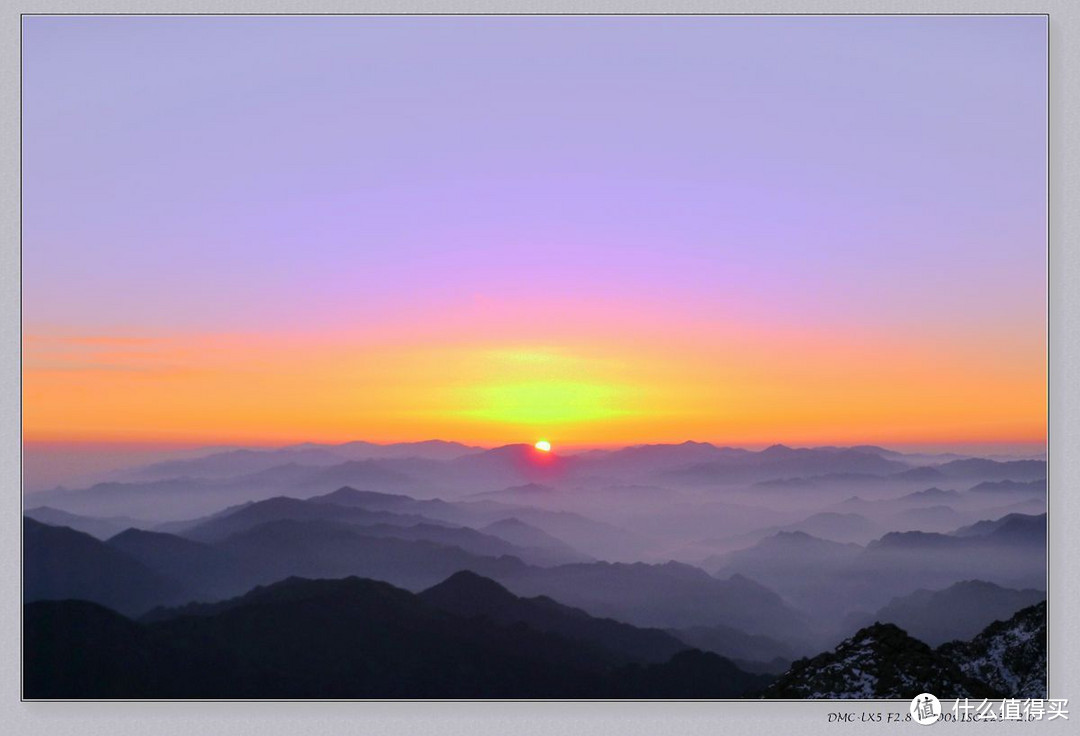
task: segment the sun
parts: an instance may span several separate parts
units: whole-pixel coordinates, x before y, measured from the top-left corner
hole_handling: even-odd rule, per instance
[[[551,452],[551,443],[545,440],[540,440],[534,444],[534,448],[542,452]]]

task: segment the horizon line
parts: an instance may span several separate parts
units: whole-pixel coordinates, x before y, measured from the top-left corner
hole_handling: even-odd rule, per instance
[[[592,450],[611,450],[649,446],[674,446],[692,444],[750,451],[759,451],[776,446],[802,449],[874,447],[899,452],[954,452],[961,448],[1041,448],[1044,454],[1050,449],[1047,439],[968,439],[942,440],[929,439],[921,441],[827,440],[814,441],[796,440],[733,442],[692,439],[603,443],[571,442],[563,443],[550,439],[551,435],[538,435],[532,439],[497,443],[477,443],[434,437],[421,439],[375,440],[356,438],[342,441],[305,439],[277,441],[233,439],[229,440],[201,440],[177,438],[152,439],[138,438],[74,438],[22,437],[22,447],[118,447],[154,449],[200,449],[224,451],[244,449],[259,450],[278,450],[307,445],[338,447],[355,443],[362,443],[376,446],[413,445],[432,443],[454,444],[483,451],[518,445],[532,446],[538,440],[549,440],[553,447],[564,451],[585,452]]]

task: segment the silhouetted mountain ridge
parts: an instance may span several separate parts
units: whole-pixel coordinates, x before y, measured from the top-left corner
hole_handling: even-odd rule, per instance
[[[959,698],[993,699],[1010,698],[1046,698],[1046,601],[1019,611],[1007,620],[993,622],[971,640],[950,642],[935,650],[892,624],[877,623],[862,629],[830,651],[794,662],[790,669],[764,690],[764,696],[772,698],[883,698],[907,700],[922,692],[933,693],[943,700]]]
[[[76,601],[30,603],[25,608],[26,653],[24,695],[29,698],[512,698],[658,697],[657,693],[687,697],[732,697],[763,686],[770,678],[746,673],[724,658],[699,652],[683,653],[662,664],[613,667],[600,650],[519,623],[504,627],[484,617],[462,618],[429,605],[422,598],[385,583],[349,577],[342,580],[285,580],[197,613],[163,617],[151,623],[135,623],[99,606]]]
[[[502,624],[525,624],[536,630],[559,633],[569,639],[604,648],[618,655],[621,661],[664,662],[676,653],[688,648],[683,642],[657,629],[642,629],[610,619],[594,618],[584,611],[561,604],[548,597],[519,598],[493,580],[462,570],[441,583],[418,594],[422,599],[438,608],[466,617],[483,616]]]

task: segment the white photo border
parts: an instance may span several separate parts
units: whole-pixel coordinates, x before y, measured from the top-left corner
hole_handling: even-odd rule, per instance
[[[21,697],[21,381],[20,82],[21,18],[23,14],[438,14],[838,14],[1044,14],[1048,18],[1050,82],[1048,331],[1049,335],[1048,458],[1049,502],[1049,698],[1079,698],[1080,592],[1073,560],[1080,559],[1080,535],[1069,534],[1080,522],[1080,342],[1080,88],[1080,4],[1070,0],[731,0],[727,2],[612,0],[486,2],[403,0],[394,1],[272,0],[7,0],[0,14],[0,166],[5,184],[0,193],[0,482],[6,490],[0,522],[0,576],[5,593],[0,599],[2,721],[5,732],[21,734],[108,734],[115,736],[206,733],[275,735],[296,733],[461,736],[556,734],[640,736],[647,734],[756,734],[797,730],[800,734],[855,733],[913,726],[857,721],[856,725],[829,723],[828,713],[908,712],[906,701],[768,701],[378,702],[22,702]],[[997,723],[995,729],[1068,732],[1068,720],[1049,723]],[[982,727],[939,723],[937,728]]]

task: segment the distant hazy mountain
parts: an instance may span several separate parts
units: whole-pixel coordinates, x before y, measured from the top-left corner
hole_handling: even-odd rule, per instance
[[[254,514],[243,513],[261,504],[242,507],[240,522],[228,516],[215,520],[209,530],[200,525],[183,536],[130,529],[103,543],[83,533],[26,520],[26,600],[76,598],[100,602],[127,613],[140,613],[152,607],[194,599],[212,601],[290,576],[327,577],[366,576],[418,590],[440,581],[459,569],[472,569],[482,573],[504,573],[528,568],[522,558],[550,564],[549,551],[519,548],[502,539],[470,529],[421,523],[401,526],[383,523],[358,525],[325,517],[305,517],[296,510],[334,512],[335,506],[297,501],[298,505],[267,503]],[[392,514],[352,509],[347,511],[381,517]],[[284,519],[278,512],[288,506]]]
[[[565,543],[542,530],[512,517],[493,522],[483,527],[481,531],[496,535],[522,546],[540,547],[556,549],[569,548]]]
[[[130,556],[85,533],[65,527],[53,527],[28,518],[24,520],[23,535],[23,602],[44,600],[81,599],[95,602],[126,613],[138,614],[155,605],[181,602],[186,593],[176,583],[153,571]]]
[[[382,511],[370,511],[361,507],[347,507],[281,496],[240,506],[227,513],[218,515],[181,532],[183,536],[200,541],[218,541],[236,533],[246,531],[264,523],[283,520],[304,521],[326,520],[361,525],[372,525],[382,523],[395,523],[401,525],[413,525],[422,523],[437,524],[438,522],[416,514],[399,514]]]
[[[698,626],[679,629],[670,629],[669,633],[687,645],[705,651],[710,651],[738,662],[775,663],[780,659],[788,664],[799,655],[798,649],[789,644],[761,635],[752,635],[729,626],[714,625],[712,626]],[[787,670],[788,666],[783,666],[781,671]]]
[[[503,625],[523,624],[538,631],[558,633],[568,639],[609,651],[621,662],[665,662],[676,653],[689,648],[685,643],[660,630],[639,628],[610,619],[592,617],[582,610],[565,606],[545,596],[530,598],[519,598],[494,581],[467,571],[461,571],[433,587],[420,593],[419,597],[433,606],[466,618],[481,616]]]
[[[313,470],[295,483],[292,487],[305,490],[328,491],[345,486],[406,490],[416,485],[413,476],[391,467],[389,461],[377,460],[354,460]]]
[[[909,636],[895,625],[878,623],[860,630],[833,650],[794,663],[791,669],[764,690],[764,697],[771,698],[910,699],[923,692],[933,693],[942,699],[995,697],[997,690],[965,673],[953,659],[937,652],[924,643]]]
[[[473,519],[470,525],[484,526],[511,516],[562,541],[589,557],[612,561],[638,560],[654,544],[653,540],[639,533],[572,512],[536,508],[490,501],[462,502],[459,507],[469,512]]]
[[[519,544],[515,554],[530,562],[545,565],[584,561],[597,557],[634,557],[649,543],[631,532],[569,512],[528,508],[488,501],[450,503],[437,499],[418,500],[402,495],[365,491],[344,487],[333,492],[304,500],[286,497],[279,497],[233,507],[201,519],[160,525],[157,529],[206,541],[213,541],[264,522],[284,519],[341,521],[359,525],[389,524],[396,526],[433,525],[482,527],[512,517],[553,537],[579,543],[594,555],[589,555],[568,548],[566,544],[550,545],[550,538],[542,545]]]
[[[434,607],[421,598],[382,582],[352,578],[332,581],[290,579],[215,606],[139,625],[97,605],[74,601],[32,603],[25,607],[24,695],[29,698],[483,698],[735,697],[765,685],[771,678],[745,673],[724,658],[699,652],[681,653],[664,664],[612,666],[606,651],[519,623],[505,627],[486,617],[463,618]]]
[[[803,520],[786,526],[782,531],[802,532],[809,535],[838,542],[853,542],[864,541],[877,535],[882,531],[879,527],[864,516],[851,513],[820,512],[810,516]]]
[[[285,447],[284,450],[300,450],[319,449],[326,450],[350,460],[377,459],[419,459],[441,461],[452,460],[465,455],[482,452],[485,448],[445,440],[426,440],[428,441],[382,444],[360,441],[353,441],[341,444],[324,444],[306,443]]]
[[[338,465],[348,461],[412,458],[431,460],[449,460],[483,450],[453,442],[433,441],[382,445],[358,441],[335,445],[307,443],[275,449],[240,449],[210,454],[197,458],[159,462],[128,472],[129,478],[160,479],[185,476],[199,478],[217,478],[250,474],[289,464],[312,466],[325,466]]]
[[[955,460],[936,467],[947,478],[961,479],[1031,481],[1047,478],[1046,460],[1026,460],[1000,461],[978,458]]]
[[[388,511],[396,514],[415,515],[456,525],[468,526],[503,539],[520,548],[528,550],[524,557],[539,564],[556,564],[590,561],[591,557],[580,552],[549,531],[562,529],[570,538],[583,541],[589,548],[603,550],[621,546],[631,553],[643,544],[630,532],[571,513],[528,508],[488,501],[469,501],[449,502],[439,499],[416,499],[403,495],[372,492],[343,487],[331,493],[307,499],[312,502],[359,508],[371,511]],[[515,513],[530,517],[534,523],[528,524],[516,517]]]
[[[749,532],[728,536],[707,538],[698,543],[697,549],[712,551],[699,564],[706,570],[714,570],[723,566],[726,555],[752,547],[767,538],[782,532],[799,532],[831,542],[863,544],[880,536],[882,528],[861,514],[829,511],[814,514],[793,523],[756,528]]]
[[[568,560],[545,549],[515,545],[495,535],[488,534],[466,527],[455,527],[423,523],[407,526],[383,523],[369,526],[364,526],[358,529],[366,537],[388,537],[406,540],[425,541],[457,548],[478,556],[492,557],[513,556],[530,564],[545,566],[565,564]],[[581,561],[582,555],[576,555],[577,561]]]
[[[894,482],[898,475],[881,475],[863,472],[839,472],[795,477],[781,477],[764,480],[753,483],[753,488],[766,490],[775,492],[802,488],[807,489],[838,489],[847,487],[886,486]]]
[[[334,491],[308,498],[310,502],[330,504],[343,507],[360,508],[370,511],[387,511],[397,514],[419,515],[427,518],[458,523],[471,519],[471,515],[452,504],[439,499],[425,499],[419,500],[406,495],[386,493],[359,489],[349,486],[343,486]]]
[[[131,480],[157,480],[184,477],[205,479],[247,475],[286,465],[315,466],[333,465],[345,462],[347,458],[328,449],[314,448],[267,450],[239,449],[211,454],[203,457],[163,461],[129,471],[124,475]]]
[[[976,579],[957,583],[942,590],[919,590],[906,596],[896,598],[876,613],[871,620],[896,624],[915,637],[934,647],[949,641],[970,639],[995,621],[1007,619],[1020,610],[1046,599],[1045,591],[1034,589],[1014,590]]]
[[[779,532],[763,539],[750,548],[729,553],[710,560],[716,576],[743,575],[779,592],[788,600],[805,610],[819,611],[824,610],[830,615],[839,614],[833,607],[851,603],[843,595],[837,600],[836,589],[829,589],[832,576],[853,564],[863,553],[863,548],[856,544],[834,542],[814,537],[803,532]]]
[[[667,565],[582,563],[543,567],[528,564],[521,558],[531,556],[527,548],[515,555],[493,556],[470,552],[452,543],[468,536],[483,540],[483,534],[470,530],[446,530],[424,539],[424,526],[377,529],[328,518],[267,520],[228,535],[216,534],[217,545],[260,573],[249,584],[291,577],[341,577],[355,575],[383,580],[415,591],[433,585],[458,570],[469,569],[507,585],[518,596],[546,595],[599,616],[643,626],[663,627],[720,623],[741,627],[756,633],[797,633],[805,627],[801,617],[765,588],[744,580],[719,581],[696,568],[672,563]]]
[[[986,537],[993,534],[993,538],[1036,542],[1045,541],[1047,514],[1031,515],[1012,513],[997,519],[980,521],[974,524],[956,529],[951,535],[957,537]]]
[[[930,488],[894,497],[881,497],[867,498],[852,496],[828,507],[832,512],[847,513],[857,513],[869,519],[882,531],[946,531],[964,522],[949,524],[959,519],[967,520],[976,509],[985,509],[985,502],[970,494],[950,489]],[[920,522],[926,522],[927,527],[920,526]]]
[[[258,578],[250,583],[266,583],[292,576],[319,578],[334,578],[357,576],[387,581],[410,590],[418,590],[431,586],[461,569],[470,569],[489,576],[508,573],[529,567],[515,556],[491,557],[468,552],[458,547],[422,539],[409,539],[367,535],[365,528],[332,521],[320,520],[304,521],[287,519],[264,523],[229,537],[217,545],[260,571]]]
[[[534,564],[566,564],[578,562],[593,562],[592,558],[577,551],[562,541],[536,527],[512,517],[497,521],[482,527],[480,531],[503,539],[528,552],[525,556],[532,560],[540,559]]]
[[[376,488],[385,491],[395,491],[415,487],[414,479],[389,465],[395,461],[348,461],[324,467],[294,464],[279,465],[250,474],[212,478],[179,477],[160,480],[100,483],[85,489],[42,491],[27,496],[27,504],[52,506],[73,513],[95,515],[130,514],[157,522],[178,520],[215,512],[227,506],[262,500],[288,493],[297,496],[325,493],[346,485]]]
[[[526,503],[542,501],[547,497],[557,493],[556,489],[550,486],[537,483],[529,483],[492,491],[488,491],[472,494],[469,498],[490,498],[496,500],[502,500],[510,502],[522,502]]]
[[[24,516],[51,526],[65,526],[88,534],[102,540],[106,539],[128,528],[145,526],[145,522],[119,516],[115,517],[99,518],[74,514],[45,506],[25,510]]]
[[[437,499],[418,501],[405,496],[362,491],[346,487],[332,493],[304,500],[285,497],[278,497],[243,505],[198,523],[176,530],[185,537],[213,543],[268,522],[281,521],[326,521],[354,525],[366,536],[428,541],[458,548],[476,555],[492,557],[511,555],[531,564],[552,565],[590,560],[564,544],[539,546],[515,544],[501,537],[459,525],[441,519],[467,519],[473,515],[469,511]],[[427,512],[438,518],[433,519],[415,512]],[[537,529],[535,535],[546,535]]]
[[[1009,588],[1041,588],[1045,586],[1045,518],[1017,516],[976,527],[983,533],[966,536],[914,531],[889,533],[863,547],[834,543],[797,532],[783,532],[766,538],[749,548],[711,558],[704,565],[718,575],[741,574],[758,581],[800,608],[811,613],[822,630],[831,630],[852,611],[875,611],[888,604],[891,599],[923,589],[941,589],[961,581],[979,578]]]
[[[861,514],[832,512],[817,512],[800,521],[767,531],[771,533],[786,532],[798,532],[817,538],[840,543],[864,543],[879,536],[883,531],[880,526]],[[770,533],[760,537],[770,536]]]
[[[902,479],[907,481],[924,482],[933,482],[948,477],[946,474],[937,468],[926,466],[920,466],[896,473],[892,477],[896,479]]]
[[[889,523],[892,529],[899,531],[917,530],[932,532],[941,532],[950,531],[971,518],[948,505],[938,504],[905,509],[889,517]]]
[[[694,491],[700,488],[760,483],[759,489],[771,491],[770,504],[784,503],[783,493],[798,487],[827,491],[849,486],[888,486],[929,480],[974,482],[1007,480],[1025,482],[1046,478],[1044,460],[999,461],[971,458],[949,460],[929,469],[921,456],[906,455],[874,446],[797,448],[775,445],[758,452],[691,442],[675,445],[649,445],[571,455],[539,452],[530,445],[518,444],[484,450],[451,443],[433,442],[383,446],[361,443],[330,446],[306,444],[271,450],[242,449],[216,452],[201,458],[165,461],[117,476],[129,482],[101,483],[85,489],[44,491],[33,494],[29,506],[46,505],[67,512],[95,516],[130,515],[160,523],[212,512],[226,505],[278,496],[327,493],[346,485],[387,493],[405,492],[417,499],[438,494],[451,500],[501,488],[515,488],[513,502],[527,504],[538,496],[526,491],[543,486],[563,488],[576,483],[585,499],[608,498],[603,490],[616,486]],[[652,501],[656,493],[634,496],[636,502]],[[552,504],[561,504],[560,494],[550,494]],[[618,499],[627,504],[632,496],[623,493]]]
[[[978,484],[968,490],[978,493],[998,493],[1029,494],[1046,494],[1047,484],[1045,477],[1025,482],[1020,482],[1012,480],[990,481],[985,481]]]
[[[689,442],[678,444],[657,444],[632,446],[610,451],[597,452],[580,458],[582,467],[588,468],[586,472],[604,476],[632,478],[646,477],[667,471],[713,461],[734,460],[746,457],[754,453],[744,449],[716,446],[709,443]]]
[[[911,493],[900,497],[896,501],[909,505],[939,504],[958,501],[962,498],[962,494],[955,490],[946,490],[936,487],[932,487],[924,490]]]
[[[489,489],[495,489],[532,483],[546,485],[565,477],[580,461],[575,457],[553,453],[543,453],[526,444],[513,444],[463,456],[429,469],[427,479],[442,488],[466,495]]]
[[[151,570],[180,585],[182,590],[194,597],[205,600],[213,600],[238,594],[251,587],[251,581],[257,573],[257,568],[247,566],[235,556],[214,546],[167,533],[129,529],[114,536],[107,541],[108,546],[125,554]],[[139,612],[147,610],[144,606]]]
[[[1014,513],[1018,513],[1031,516],[1036,516],[1047,513],[1047,500],[1045,496],[1031,497],[1021,501],[990,507],[983,509],[979,515],[988,519],[994,519]]]
[[[641,627],[682,628],[720,624],[790,642],[800,642],[810,635],[806,616],[785,603],[780,597],[766,587],[739,575],[723,580],[713,578],[699,568],[672,562],[660,565],[613,563],[572,564],[549,568],[522,568],[491,576],[518,595],[527,596],[546,595],[565,604],[584,609],[592,615],[611,618]]]
[[[193,513],[207,513],[237,501],[229,491],[209,482],[188,478],[170,478],[170,479],[140,482],[114,482],[100,483],[85,489],[55,489],[26,495],[25,503],[29,506],[45,505],[75,514],[102,517],[121,515],[130,515],[153,521],[181,516]]]
[[[892,597],[905,595],[919,589],[939,589],[960,581],[978,578],[1006,587],[1022,589],[1044,587],[1046,572],[1045,549],[1045,525],[1020,521],[1015,524],[1006,524],[986,534],[963,537],[948,534],[917,532],[890,533],[871,543],[853,565],[828,580],[827,585],[854,586],[860,591],[849,590],[848,597],[860,599],[865,610],[874,610],[886,604]]]
[[[874,452],[840,448],[792,448],[781,445],[775,445],[758,452],[694,465],[664,473],[663,477],[672,481],[693,485],[717,483],[751,482],[757,480],[826,474],[860,473],[886,475],[903,471],[909,468],[905,463],[888,459]]]
[[[1019,611],[1007,620],[995,622],[969,642],[956,641],[943,645],[939,650],[943,656],[955,662],[966,675],[983,681],[1004,697],[1045,699],[1047,695],[1047,652],[1046,605],[1045,601]]]
[[[740,574],[759,580],[805,580],[809,585],[813,582],[806,579],[808,572],[852,561],[861,555],[864,547],[851,543],[841,543],[819,538],[801,531],[781,531],[762,539],[749,548],[732,552],[718,557],[719,566],[714,569],[717,576]]]

